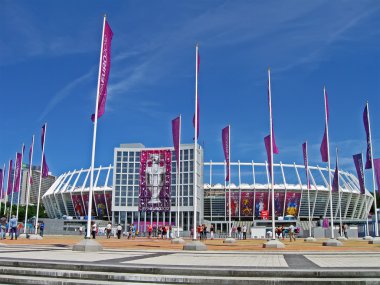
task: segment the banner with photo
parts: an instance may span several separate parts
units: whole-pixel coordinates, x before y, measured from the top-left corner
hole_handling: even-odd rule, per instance
[[[106,204],[108,211],[108,215],[111,216],[112,214],[112,194],[110,193],[106,193],[105,196]]]
[[[165,212],[170,211],[171,201],[171,193],[170,189],[171,185],[171,151],[167,149],[161,150],[151,150],[141,151],[140,164],[140,178],[139,201],[139,211],[148,211]]]
[[[231,216],[236,217],[240,216],[239,215],[239,192],[237,191],[231,191]],[[229,193],[227,189],[226,196],[226,201],[225,206],[226,204],[226,215],[229,216]]]
[[[108,215],[107,213],[105,197],[103,192],[95,192],[94,195],[96,207],[96,213],[98,218],[103,219],[103,217]]]
[[[284,215],[283,214],[283,208],[284,204],[285,194],[284,192],[276,192],[275,191],[274,196],[275,215],[276,217]],[[271,206],[272,201],[271,194],[270,197],[270,201],[269,205],[270,208],[269,215],[272,216]]]
[[[301,193],[299,192],[287,192],[286,197],[286,203],[285,207],[286,207],[285,215],[291,215],[295,217],[299,216],[298,215],[299,207],[300,203]]]
[[[262,211],[268,211],[268,191],[261,191],[255,193],[255,217],[261,217]]]
[[[83,193],[82,196],[84,204],[86,211],[88,211],[89,195],[88,193]],[[95,212],[95,208],[94,201],[92,201],[92,211],[91,216],[95,216],[96,215]],[[88,213],[87,214],[88,216]]]
[[[240,213],[242,217],[252,217],[253,215],[253,203],[254,193],[252,192],[241,192],[241,200]]]
[[[74,209],[76,216],[85,216],[85,212],[84,207],[82,200],[82,198],[80,194],[74,194],[76,195],[72,195],[72,200]]]

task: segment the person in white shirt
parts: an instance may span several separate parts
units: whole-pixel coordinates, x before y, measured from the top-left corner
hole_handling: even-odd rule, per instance
[[[245,226],[244,224],[242,228],[243,236],[243,240],[246,240],[247,228],[246,224]]]
[[[112,226],[111,222],[109,222],[106,227],[106,233],[107,239],[109,239],[111,234]]]
[[[117,236],[119,240],[121,237],[122,230],[122,226],[119,224],[118,223],[117,230]]]
[[[93,222],[92,227],[92,236],[94,240],[96,237],[97,230],[97,226],[95,222]]]

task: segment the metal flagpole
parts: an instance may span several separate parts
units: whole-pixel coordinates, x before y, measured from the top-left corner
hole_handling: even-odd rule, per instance
[[[39,210],[40,200],[42,181],[42,177],[43,167],[44,157],[45,145],[47,129],[47,123],[45,123],[44,126],[44,134],[43,139],[44,139],[42,147],[41,162],[40,174],[39,181],[38,195],[37,202],[37,207],[35,225],[35,235],[37,235],[37,228],[39,216]]]
[[[194,126],[194,130],[195,134],[194,139],[194,167],[193,188],[193,203],[194,207],[193,220],[193,240],[197,240],[197,185],[197,149],[198,149],[197,145],[198,129],[197,130],[198,122],[198,69],[198,49],[199,47],[197,42],[196,47],[196,61],[195,68],[196,72],[195,83],[195,105]]]
[[[181,142],[181,115],[179,115],[179,139],[178,148],[179,148],[177,160],[177,177],[176,179],[177,183],[176,187],[177,193],[177,238],[179,238],[179,220],[180,222],[179,215],[179,206],[180,208],[179,201],[180,203],[179,194],[179,188],[180,182],[179,184],[180,172],[180,165],[181,147],[180,148]]]
[[[367,116],[368,120],[369,138],[370,142],[371,162],[372,171],[373,185],[373,194],[374,198],[375,216],[375,232],[377,238],[379,236],[378,219],[377,209],[376,192],[375,172],[374,165],[374,160],[372,142],[372,138],[370,122],[369,107],[368,100],[366,104],[367,106]]]
[[[91,158],[90,181],[88,206],[87,217],[88,217],[87,222],[87,230],[86,237],[90,239],[91,225],[92,202],[93,190],[94,168],[95,154],[96,144],[97,124],[98,116],[99,92],[100,80],[102,56],[103,47],[104,35],[106,19],[106,15],[104,16],[103,25],[102,37],[101,46],[100,57],[98,78],[97,91],[95,110],[94,124],[93,135],[92,156]]]
[[[228,186],[229,196],[229,238],[231,238],[231,232],[232,234],[231,225],[232,227],[231,222],[231,181],[230,164],[231,160],[230,159],[230,125],[228,125],[228,136],[229,140],[228,145],[228,170],[229,182]]]
[[[366,230],[367,234],[365,235],[369,236],[369,229],[368,212],[367,214],[368,208],[368,203],[367,198],[365,198],[366,208]],[[365,177],[364,172],[365,174],[364,169],[365,171],[364,166],[364,165],[362,162],[362,168],[361,170],[363,174],[364,193],[365,197],[366,196]],[[363,156],[361,152],[361,161],[363,161]],[[359,186],[360,188],[360,185]]]
[[[6,194],[4,193],[4,189],[5,179],[4,181],[5,175],[5,170],[6,172],[5,166],[6,168],[5,164],[6,163],[4,163],[2,175],[2,184],[0,190],[1,191],[3,192],[1,194],[2,196],[5,204],[4,196]],[[0,214],[1,212],[1,204],[3,203],[0,203]]]
[[[309,179],[308,159],[308,155],[307,140],[305,143],[305,152],[306,166],[305,164],[306,169],[307,185],[308,204],[309,228],[309,237],[312,237],[312,228],[311,217],[310,200],[310,189],[309,184],[310,186]]]
[[[20,173],[20,178],[18,190],[17,201],[17,206],[16,217],[18,221],[19,206],[20,200],[20,195],[22,180],[21,178],[22,174],[22,168],[24,152],[24,143],[23,145],[21,155]]]
[[[17,161],[17,153],[16,151],[15,162],[15,166],[13,170],[13,176],[12,187],[11,200],[10,211],[9,216],[11,219],[12,215],[13,201],[13,199],[14,187],[16,175],[15,174],[16,167]]]
[[[32,166],[34,147],[34,141],[35,137],[33,134],[32,139],[32,145],[30,162],[28,175],[27,176],[27,185],[26,202],[25,217],[24,230],[25,235],[26,233],[26,229],[28,213],[29,200],[30,188],[31,186],[30,179],[32,175]]]
[[[270,146],[271,166],[271,187],[272,193],[271,191],[272,207],[272,239],[275,240],[275,216],[274,197],[274,170],[273,163],[274,165],[273,156],[273,135],[272,120],[272,116],[271,95],[271,87],[270,74],[270,70],[268,67],[268,96],[269,100],[270,124]]]
[[[333,213],[332,198],[332,194],[330,168],[330,161],[329,142],[329,133],[328,126],[327,109],[327,105],[326,90],[324,86],[324,92],[325,112],[325,122],[326,132],[327,144],[328,162],[328,166],[329,190],[330,207],[331,225],[331,239],[334,239],[334,228]]]
[[[338,153],[338,149],[336,146],[336,156],[337,166],[336,164],[337,170],[338,179],[337,184],[338,189],[339,207],[339,217],[340,221],[339,222],[340,230],[340,234],[341,238],[343,236],[342,223],[341,206],[341,192],[339,184],[339,169],[338,164],[339,166]]]
[[[9,163],[8,173],[7,186],[7,191],[4,193],[6,194],[5,198],[5,202],[4,213],[2,214],[6,215],[7,203],[8,197],[8,193],[7,193],[8,191],[10,178],[11,176],[11,167],[12,165],[10,160]]]

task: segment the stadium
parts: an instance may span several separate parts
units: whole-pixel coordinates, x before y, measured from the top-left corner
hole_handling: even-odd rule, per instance
[[[177,178],[175,153],[173,148],[146,148],[141,144],[124,144],[114,150],[114,166],[98,167],[94,169],[93,206],[92,216],[98,220],[110,220],[114,223],[120,223],[126,226],[130,223],[137,225],[140,231],[146,231],[147,225],[152,224],[160,225],[165,224],[177,225],[177,211],[179,214],[179,225],[184,232],[189,231],[193,224],[193,174],[194,164],[193,157],[194,145],[190,144],[181,145],[181,162],[179,180],[179,192],[177,200],[176,184]],[[197,212],[198,223],[214,224],[217,232],[226,232],[228,225],[228,193],[231,192],[231,217],[234,224],[265,225],[270,226],[271,214],[271,188],[267,162],[231,162],[231,181],[236,182],[229,185],[224,182],[226,162],[203,162],[203,149],[198,147]],[[310,204],[310,213],[314,224],[321,219],[331,216],[329,202],[328,169],[317,166],[309,166],[310,188],[308,192],[304,165],[275,163],[274,168],[275,213],[277,221],[295,220],[299,223],[307,223]],[[50,218],[71,217],[76,220],[85,220],[87,215],[90,169],[80,169],[66,172],[59,176],[55,182],[41,199]],[[341,215],[343,221],[349,223],[363,223],[367,218],[373,202],[373,195],[366,190],[364,194],[361,193],[357,177],[351,173],[339,170],[339,192],[332,192],[333,217],[337,224]],[[144,163],[148,155],[165,156],[166,167],[162,167],[169,191],[167,208],[143,209],[141,204],[142,196],[143,170],[148,171]],[[329,173],[333,177],[333,168]]]

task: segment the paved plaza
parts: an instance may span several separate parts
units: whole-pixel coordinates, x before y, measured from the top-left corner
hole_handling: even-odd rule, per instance
[[[86,284],[91,280],[91,284],[104,284],[104,279],[110,284],[139,284],[143,282],[151,284],[233,284],[237,282],[241,284],[303,284],[307,281],[311,284],[339,284],[380,284],[380,245],[370,245],[364,240],[351,240],[344,242],[342,247],[323,247],[322,240],[311,244],[300,239],[291,243],[285,240],[286,249],[265,249],[261,247],[265,240],[253,240],[239,241],[235,244],[223,244],[223,240],[207,240],[208,251],[198,252],[182,250],[182,245],[171,244],[169,240],[162,240],[141,238],[133,240],[97,238],[98,242],[103,246],[104,250],[99,252],[74,252],[71,247],[83,238],[78,236],[48,236],[41,240],[20,239],[16,240],[3,240],[0,249],[0,283],[13,284]]]

